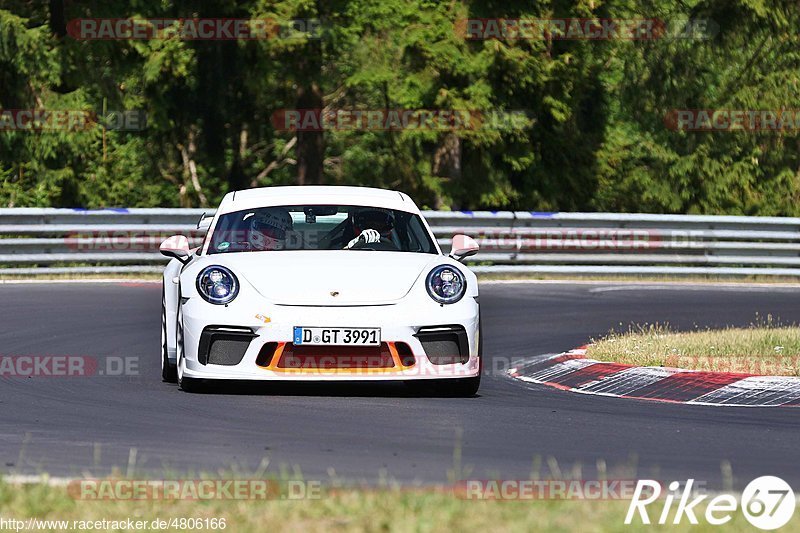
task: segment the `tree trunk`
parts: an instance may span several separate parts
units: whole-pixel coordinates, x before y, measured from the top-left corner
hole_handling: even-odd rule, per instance
[[[311,38],[297,56],[297,78],[296,109],[311,109],[321,112],[324,107],[322,85],[323,48],[321,39]],[[304,131],[298,130],[296,150],[297,160],[297,185],[314,184],[320,184],[323,180],[325,141],[323,131]],[[313,6],[309,5],[298,14],[303,17],[326,19],[328,8],[327,3],[317,0]]]
[[[52,32],[59,38],[63,38],[67,34],[66,27],[65,11],[64,0],[50,0],[49,5],[49,25]]]
[[[297,157],[297,185],[318,184],[323,182],[324,144],[324,131],[306,131],[298,130],[296,151]],[[323,102],[321,89],[316,82],[311,82],[310,87],[298,87],[297,104],[297,109],[312,109],[321,111],[323,107]]]
[[[442,139],[433,156],[432,172],[434,176],[438,176],[444,178],[445,186],[452,191],[457,191],[461,188],[462,168],[462,148],[461,139],[453,133],[448,133]],[[461,200],[458,194],[449,194],[453,202],[452,209],[459,209],[461,206]],[[435,207],[440,210],[444,207],[442,199],[437,196]]]

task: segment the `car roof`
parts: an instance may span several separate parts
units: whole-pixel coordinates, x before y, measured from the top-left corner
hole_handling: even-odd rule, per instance
[[[398,191],[366,187],[344,186],[279,186],[257,188],[231,192],[226,194],[221,202],[217,212],[224,213],[275,205],[296,205],[319,204],[351,205],[377,207],[415,213],[419,213],[419,209],[407,194]]]

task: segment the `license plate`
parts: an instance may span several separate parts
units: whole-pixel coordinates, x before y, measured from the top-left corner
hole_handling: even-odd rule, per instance
[[[313,345],[346,346],[380,346],[381,342],[381,328],[311,328],[295,326],[294,331],[294,345],[302,344]]]

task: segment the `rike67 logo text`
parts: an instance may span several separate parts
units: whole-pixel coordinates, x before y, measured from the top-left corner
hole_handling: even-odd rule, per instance
[[[739,501],[733,494],[719,494],[709,499],[709,494],[698,494],[693,489],[695,483],[693,479],[687,480],[682,489],[678,481],[671,482],[663,498],[663,507],[656,503],[662,496],[662,484],[652,480],[639,480],[633,494],[625,519],[625,524],[631,524],[640,520],[642,524],[680,524],[685,520],[692,524],[699,524],[698,515],[710,525],[722,525],[728,523],[737,512],[741,511],[749,523],[762,530],[774,530],[787,524],[794,514],[796,499],[792,489],[783,479],[773,476],[762,476],[751,481],[743,491]],[[706,506],[701,514],[700,505],[704,501]]]

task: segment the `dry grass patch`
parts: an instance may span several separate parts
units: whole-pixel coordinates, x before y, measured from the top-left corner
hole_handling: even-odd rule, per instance
[[[652,531],[654,526],[624,525],[628,501],[478,501],[461,499],[442,491],[393,489],[371,490],[340,489],[317,500],[289,501],[282,500],[252,501],[76,501],[68,495],[66,489],[39,484],[9,485],[0,481],[0,515],[5,519],[25,520],[31,517],[44,520],[69,520],[68,530],[75,530],[71,521],[123,521],[130,519],[150,522],[156,518],[225,519],[225,529],[202,528],[203,531],[255,532],[274,531],[325,532],[429,532],[460,531],[527,532],[538,531],[571,532]],[[704,522],[693,527],[685,521],[679,526],[668,526],[669,531],[711,532],[721,530]],[[753,528],[736,512],[732,521],[725,526],[725,531],[749,531]],[[797,529],[796,524],[789,524],[785,530]],[[52,526],[44,530],[59,530]],[[118,531],[127,531],[123,525]],[[173,532],[181,529],[167,528]]]
[[[685,332],[674,331],[669,325],[655,324],[632,327],[624,333],[612,332],[598,340],[594,339],[586,354],[590,358],[642,366],[661,366],[711,371],[748,373],[766,375],[800,376],[800,327],[777,325],[770,316],[745,328],[708,329]]]

